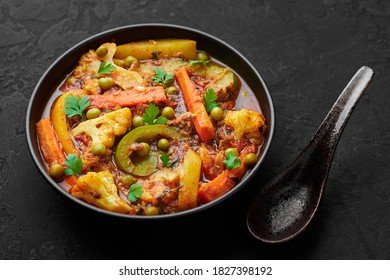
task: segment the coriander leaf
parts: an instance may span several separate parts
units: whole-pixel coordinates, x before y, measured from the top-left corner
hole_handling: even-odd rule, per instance
[[[77,96],[67,96],[65,100],[65,106],[64,113],[70,118],[79,115],[83,118],[83,112],[87,107],[91,105],[91,104],[86,96],[82,96],[80,100]]]
[[[157,106],[155,106],[152,102],[146,109],[143,115],[142,115],[144,122],[148,123],[149,125],[158,124],[164,124],[167,122],[167,118],[163,116],[161,116],[156,119],[155,119],[159,113],[160,112]]]
[[[154,120],[159,113],[159,108],[152,103],[146,108],[146,109],[143,115],[142,116],[145,122],[149,124],[153,124],[154,122]]]
[[[203,95],[203,99],[206,107],[206,111],[209,112],[213,109],[213,108],[218,107],[218,102],[216,102],[217,98],[218,98],[214,90],[215,89],[209,88],[205,93],[205,95]]]
[[[173,80],[174,74],[173,73],[166,75],[165,80],[167,82],[169,82],[172,78]]]
[[[154,83],[156,84],[160,83],[163,85],[164,89],[169,81],[170,82],[173,79],[174,75],[175,74],[172,74],[166,75],[166,71],[162,69],[156,68],[153,69],[153,70],[156,74],[156,75],[152,77]]]
[[[137,183],[132,184],[129,190],[128,197],[128,198],[131,202],[135,202],[144,192],[144,190],[141,186],[140,182],[135,182]]]
[[[86,96],[82,96],[80,100],[79,99],[79,103],[80,111],[82,112],[88,107],[91,105],[91,104]]]
[[[154,122],[153,124],[166,124],[167,120],[167,118],[163,116],[159,116]]]
[[[162,162],[165,167],[171,167],[172,165],[172,163],[170,159],[170,154],[168,153],[161,155],[160,158]]]
[[[207,64],[211,62],[211,60],[202,60],[204,61],[200,60],[192,60],[194,61],[190,61],[189,64],[192,65],[202,65]]]
[[[226,156],[226,159],[223,161],[228,169],[228,170],[232,170],[232,169],[240,167],[241,163],[240,159],[231,152],[228,152]]]
[[[82,159],[73,154],[68,154],[65,161],[63,162],[70,168],[64,168],[64,174],[67,176],[72,175],[76,175],[80,174],[83,164]]]
[[[98,74],[109,74],[115,69],[115,65],[107,63],[108,62],[105,61],[101,62],[101,63],[99,67]]]

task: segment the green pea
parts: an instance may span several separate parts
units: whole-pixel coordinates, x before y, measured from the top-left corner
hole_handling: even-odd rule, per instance
[[[108,48],[105,46],[100,46],[96,51],[97,56],[101,58],[107,55],[108,51]]]
[[[158,149],[162,151],[165,151],[169,149],[170,145],[169,141],[167,139],[163,138],[159,140],[157,144]]]
[[[166,94],[169,95],[174,95],[179,93],[179,89],[177,87],[173,86],[169,87],[166,89]]]
[[[239,155],[238,150],[237,148],[229,148],[225,150],[225,157],[227,157],[227,155],[230,151],[234,156],[238,156]]]
[[[138,126],[143,126],[145,124],[143,118],[140,116],[135,116],[132,121],[132,124],[133,128],[140,127]]]
[[[104,155],[106,152],[106,148],[104,144],[99,143],[99,144],[94,145],[92,149],[92,153],[95,155]]]
[[[103,90],[107,90],[111,88],[113,84],[113,82],[111,78],[109,77],[103,77],[99,79],[98,83],[99,87],[103,89]]]
[[[210,60],[210,57],[204,52],[198,52],[197,55],[199,61],[205,61]]]
[[[97,108],[92,108],[88,110],[86,114],[86,118],[88,119],[92,119],[96,118],[101,114],[101,110]]]
[[[211,112],[211,117],[216,121],[221,121],[223,118],[223,110],[219,107],[215,107],[211,110],[210,114]]]
[[[131,56],[129,56],[124,60],[124,64],[126,68],[129,68],[133,63],[138,61],[135,57]]]
[[[143,143],[139,143],[144,147],[140,150],[137,150],[136,153],[138,156],[143,157],[147,157],[149,155],[150,149],[150,145],[144,142],[141,142]]]
[[[256,154],[252,153],[249,153],[245,155],[244,160],[245,165],[250,166],[254,166],[256,163],[258,159],[257,158]]]
[[[49,169],[49,175],[54,179],[60,179],[64,174],[64,170],[61,164],[52,164]]]
[[[145,215],[148,216],[159,215],[159,209],[157,207],[153,206],[150,206],[146,208],[144,212]]]
[[[174,109],[171,107],[165,107],[162,111],[162,116],[166,117],[168,119],[173,119],[174,117],[174,113],[175,115]]]
[[[124,175],[121,179],[122,183],[128,186],[130,186],[136,182],[137,181],[136,179],[133,175],[127,174],[128,175]]]

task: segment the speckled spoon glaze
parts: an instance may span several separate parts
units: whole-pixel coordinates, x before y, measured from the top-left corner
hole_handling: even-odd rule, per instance
[[[256,239],[269,243],[278,243],[287,241],[299,235],[308,225],[316,212],[322,196],[336,146],[346,124],[350,116],[374,75],[374,70],[364,65],[356,73],[341,94],[311,140],[297,159],[285,170],[269,182],[259,193],[250,206],[247,215],[247,224],[250,232]]]

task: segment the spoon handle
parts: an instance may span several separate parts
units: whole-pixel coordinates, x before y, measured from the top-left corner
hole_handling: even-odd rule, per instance
[[[357,71],[338,98],[331,109],[314,136],[308,147],[320,146],[331,158],[332,156],[341,134],[350,116],[369,84],[374,74],[374,70],[367,66],[363,66]]]

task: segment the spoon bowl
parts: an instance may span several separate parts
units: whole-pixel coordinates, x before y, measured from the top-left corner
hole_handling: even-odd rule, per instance
[[[315,134],[304,150],[292,164],[262,188],[248,209],[247,220],[248,229],[256,239],[269,243],[278,243],[287,241],[299,235],[308,225],[317,211],[324,189],[336,146],[344,128],[353,110],[363,94],[374,74],[373,70],[366,65],[358,70],[339,97]]]

